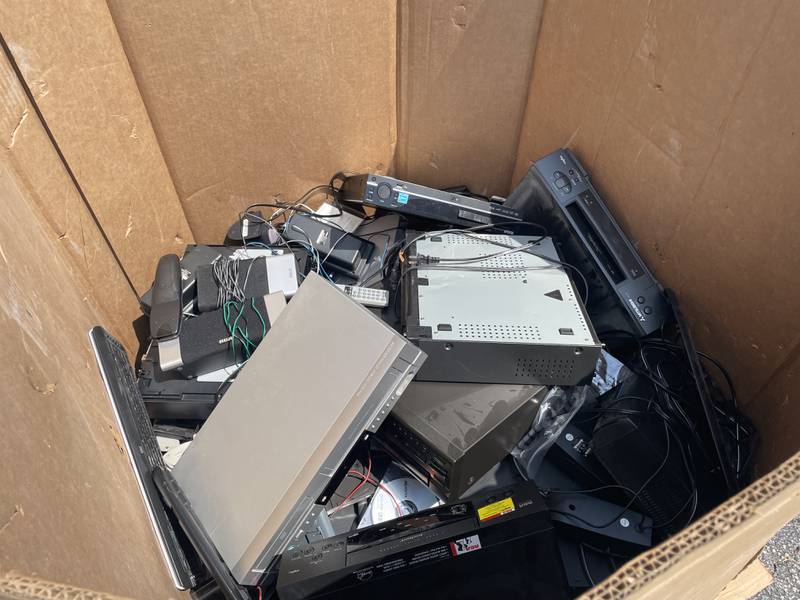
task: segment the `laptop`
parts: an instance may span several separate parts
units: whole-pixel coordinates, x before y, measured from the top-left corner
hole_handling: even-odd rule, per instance
[[[152,476],[154,471],[165,469],[160,450],[128,357],[122,345],[103,328],[98,326],[90,331],[90,340],[113,411],[150,521],[159,547],[174,585],[181,590],[192,588],[197,582],[178,539],[176,529],[165,508]]]

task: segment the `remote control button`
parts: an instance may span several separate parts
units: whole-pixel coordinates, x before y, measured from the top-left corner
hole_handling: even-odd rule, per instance
[[[643,312],[647,315],[649,315],[653,312],[651,307],[647,306],[643,309]]]
[[[392,191],[390,185],[385,183],[380,183],[377,188],[377,196],[383,200],[387,200],[390,196]]]
[[[639,304],[643,304],[645,302],[645,298],[643,296],[639,296],[637,299],[637,301]]]

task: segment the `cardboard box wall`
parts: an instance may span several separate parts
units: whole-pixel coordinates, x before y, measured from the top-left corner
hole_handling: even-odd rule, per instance
[[[631,2],[612,3],[501,1],[428,2],[390,1],[200,3],[162,0],[94,0],[86,2],[0,2],[3,108],[0,117],[3,217],[0,221],[4,398],[4,418],[16,425],[0,438],[5,467],[0,482],[0,570],[15,570],[106,592],[143,598],[174,596],[160,563],[85,337],[90,325],[100,321],[134,350],[131,322],[137,315],[136,294],[147,288],[158,257],[193,241],[217,242],[238,211],[254,201],[294,197],[340,170],[387,170],[437,187],[467,183],[474,191],[505,194],[535,158],[562,144],[575,149],[660,280],[678,290],[701,347],[720,358],[734,373],[744,408],[760,427],[764,440],[758,464],[762,475],[795,452],[793,384],[798,366],[799,209],[795,200],[799,87],[793,81],[794,30],[800,22],[800,8],[775,1],[745,3]],[[794,458],[755,487],[665,545],[625,567],[594,595],[661,592],[658,597],[706,597],[722,588],[777,526],[799,511]]]

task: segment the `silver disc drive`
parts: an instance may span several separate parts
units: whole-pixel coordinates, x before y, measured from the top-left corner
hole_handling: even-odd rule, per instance
[[[172,472],[218,552],[239,584],[254,586],[298,531],[313,522],[325,499],[323,494],[347,455],[366,432],[375,432],[424,361],[424,353],[326,280],[311,272],[253,354]]]

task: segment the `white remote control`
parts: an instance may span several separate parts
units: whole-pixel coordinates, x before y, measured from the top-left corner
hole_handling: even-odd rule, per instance
[[[372,288],[357,286],[336,284],[338,288],[355,301],[365,306],[372,307],[378,307],[382,308],[388,306],[388,291],[381,289]]]

